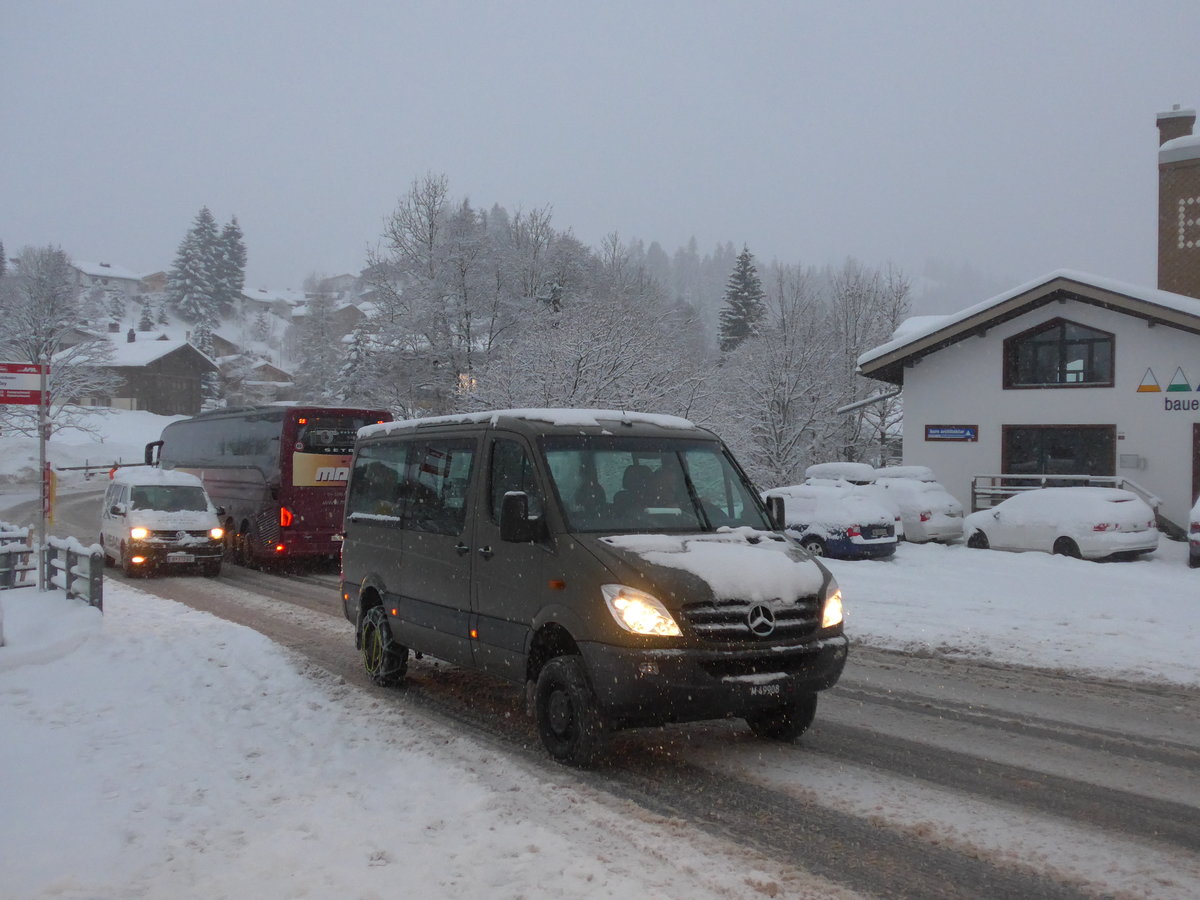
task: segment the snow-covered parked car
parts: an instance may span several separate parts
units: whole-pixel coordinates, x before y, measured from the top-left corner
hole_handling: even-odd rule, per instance
[[[853,486],[854,492],[866,497],[893,513],[893,525],[897,541],[906,539],[905,523],[897,497],[888,493],[883,486],[876,481],[876,470],[868,464],[856,462],[827,462],[811,465],[805,471],[806,483],[811,484],[830,486],[835,482],[842,481]]]
[[[882,491],[898,507],[903,523],[903,538],[912,542],[940,541],[947,542],[959,540],[963,533],[963,506],[936,479],[931,469],[924,466],[895,466],[875,469],[875,488]]]
[[[993,508],[979,511],[964,517],[964,531],[968,547],[1017,551],[1032,550],[1088,559],[1131,557],[1156,550],[1159,538],[1153,509],[1135,494],[1121,489],[1096,487],[1061,487],[1029,490],[1008,498]]]
[[[1189,566],[1193,568],[1200,567],[1200,498],[1198,498],[1190,513],[1189,522]]]
[[[897,542],[893,513],[856,490],[855,486],[844,480],[811,479],[805,484],[772,489],[764,492],[763,497],[779,496],[784,500],[785,531],[813,555],[847,559],[890,557],[895,551]]]
[[[224,544],[218,514],[199,478],[191,474],[149,466],[133,466],[116,469],[104,497],[100,521],[100,541],[107,564],[120,564],[126,575],[143,574],[159,569],[198,565],[205,575],[212,577],[220,573]]]

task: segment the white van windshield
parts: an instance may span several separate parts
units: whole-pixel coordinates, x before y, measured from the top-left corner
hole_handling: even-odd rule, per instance
[[[712,531],[724,526],[769,529],[766,515],[754,492],[716,442],[609,436],[544,438],[545,456],[570,530],[580,532],[626,533],[633,532],[685,532]]]
[[[199,486],[177,485],[136,485],[131,488],[130,501],[131,509],[165,511],[204,511],[208,509],[207,497],[203,488]]]

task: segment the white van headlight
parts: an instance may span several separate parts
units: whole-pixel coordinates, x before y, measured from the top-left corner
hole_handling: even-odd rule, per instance
[[[224,536],[224,528],[217,527],[210,529],[209,534],[210,538],[215,541],[218,540],[222,540]]]
[[[150,532],[147,528],[138,526],[140,527],[134,527],[130,529],[130,538],[134,540],[143,540],[147,538]]]
[[[823,608],[821,628],[828,628],[835,627],[843,622],[843,613],[842,594],[835,580],[831,579],[827,588]]]
[[[605,584],[601,588],[606,603],[613,617],[622,628],[634,634],[665,636],[681,636],[681,630],[673,618],[659,600],[648,594],[623,585]]]

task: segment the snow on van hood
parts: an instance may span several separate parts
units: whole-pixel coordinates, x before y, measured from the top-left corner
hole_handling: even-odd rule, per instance
[[[603,543],[641,558],[650,564],[682,570],[702,579],[712,590],[715,598],[760,601],[810,595],[819,592],[825,580],[825,572],[789,541],[781,539],[773,533],[745,527],[734,529],[723,528],[714,533],[678,535],[658,534],[619,535],[600,538]]]
[[[132,526],[140,526],[159,531],[172,530],[207,530],[218,525],[214,511],[189,510],[173,511],[146,509],[134,509],[127,514],[127,525]]]

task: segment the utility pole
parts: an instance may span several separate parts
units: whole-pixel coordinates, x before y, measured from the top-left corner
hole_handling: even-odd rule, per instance
[[[39,521],[38,541],[39,545],[39,560],[44,553],[47,536],[47,522],[50,500],[50,474],[48,469],[46,444],[49,430],[48,403],[48,363],[43,352],[39,358],[40,382],[38,426],[39,446],[39,471],[41,479],[41,513]],[[38,591],[46,590],[44,566],[38,563]]]

